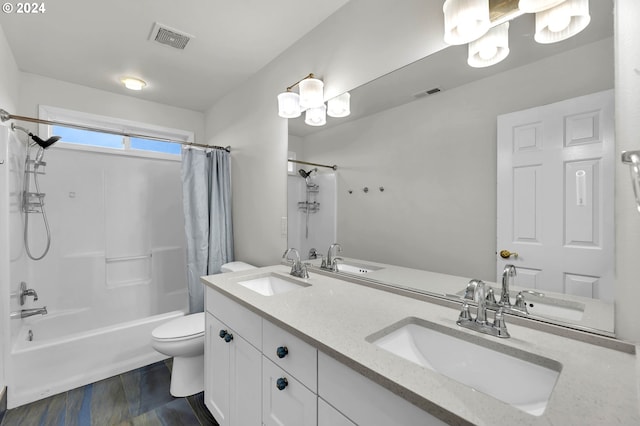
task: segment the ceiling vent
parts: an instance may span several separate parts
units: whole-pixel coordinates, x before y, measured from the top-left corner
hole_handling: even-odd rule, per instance
[[[441,89],[437,87],[427,90],[421,91],[415,94],[414,93],[414,97],[419,98],[435,94],[441,92]]]
[[[183,50],[193,36],[156,22],[153,27],[149,40],[155,41],[162,44]]]

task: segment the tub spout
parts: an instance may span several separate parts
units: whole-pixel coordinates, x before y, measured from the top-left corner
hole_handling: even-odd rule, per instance
[[[11,312],[10,315],[11,318],[24,318],[36,315],[43,315],[47,314],[47,310],[45,305],[45,307],[39,308],[27,309],[23,309],[19,311]]]

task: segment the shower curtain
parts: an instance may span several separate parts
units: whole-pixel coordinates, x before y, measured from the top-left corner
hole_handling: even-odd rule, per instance
[[[222,264],[233,261],[233,236],[231,210],[230,153],[220,149],[204,150],[184,147],[182,151],[182,168],[183,198],[187,247],[187,264],[189,303],[189,313],[204,312],[204,287],[200,280],[201,276],[219,273]]]

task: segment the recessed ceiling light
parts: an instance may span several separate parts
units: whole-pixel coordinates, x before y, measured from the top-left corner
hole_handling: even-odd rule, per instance
[[[139,91],[143,89],[147,84],[146,82],[140,79],[131,77],[125,77],[121,79],[121,81],[125,86],[127,88],[131,90]]]

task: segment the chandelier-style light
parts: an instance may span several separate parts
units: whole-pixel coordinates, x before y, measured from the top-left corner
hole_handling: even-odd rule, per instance
[[[322,126],[326,124],[326,109],[327,111],[326,105],[322,104],[321,106],[314,108],[307,109],[305,113],[305,124],[312,126]]]
[[[538,43],[547,44],[561,41],[569,38],[580,32],[587,27],[590,22],[589,5],[589,0],[565,0],[564,2],[552,8],[536,13],[536,29],[534,38]]]
[[[445,28],[444,41],[449,44],[458,45],[468,43],[480,37],[488,31],[490,27],[489,6],[489,0],[446,0],[443,6],[444,20]]]
[[[562,41],[575,35],[587,27],[590,21],[589,8],[589,0],[446,0],[443,6],[444,20],[444,42],[455,45],[469,43],[468,64],[473,67],[484,67],[496,64],[506,58],[509,53],[508,34],[508,21],[526,13],[536,13],[536,29],[534,39],[539,43],[547,44]]]
[[[278,95],[278,113],[280,117],[287,118],[296,118],[300,116],[302,112],[305,112],[305,123],[312,126],[321,126],[326,124],[326,119],[327,115],[337,118],[344,117],[350,115],[350,94],[346,92],[328,101],[328,108],[324,101],[323,88],[324,84],[322,80],[316,79],[312,73],[290,86],[286,88],[286,91]],[[291,91],[295,86],[299,86],[299,94]]]
[[[333,98],[328,101],[327,111],[327,115],[331,117],[337,118],[341,118],[350,115],[350,92],[346,92]]]
[[[299,94],[291,91],[286,91],[278,95],[278,99],[279,115],[284,118],[298,118],[301,114],[301,109],[299,99]]]
[[[469,43],[468,65],[476,68],[487,67],[495,64],[501,61],[507,57],[509,53],[509,45],[508,34],[509,22],[504,23],[492,28],[484,35],[478,39]]]

